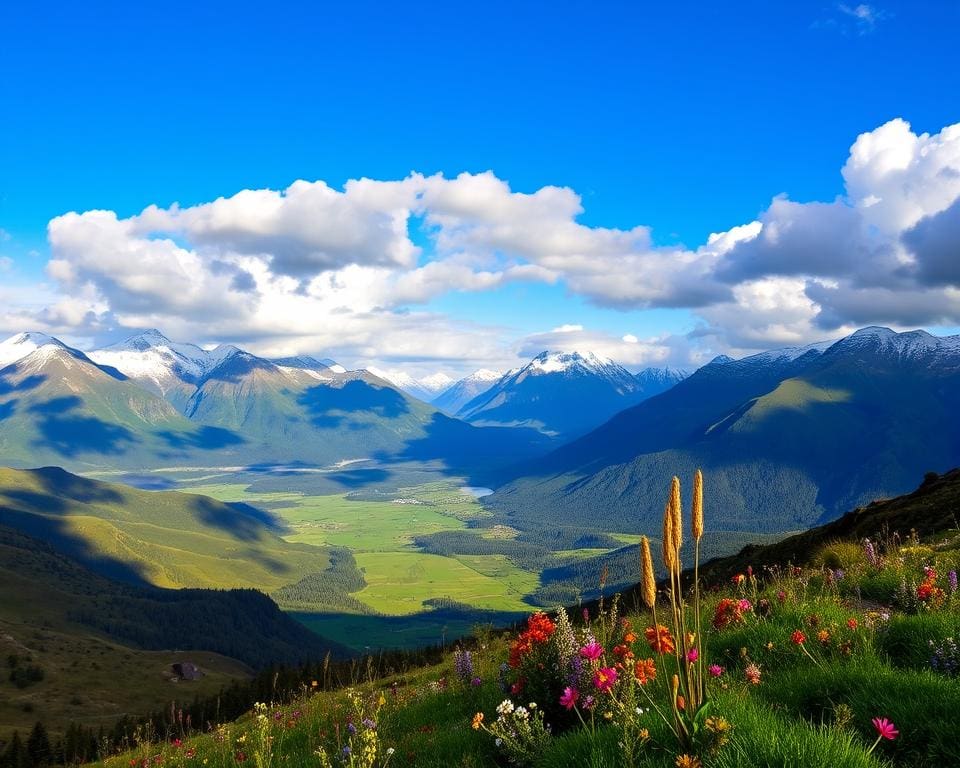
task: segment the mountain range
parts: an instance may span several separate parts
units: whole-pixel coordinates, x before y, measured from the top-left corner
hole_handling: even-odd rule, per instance
[[[20,334],[0,344],[0,463],[11,465],[65,464],[77,468],[100,466],[134,467],[208,463],[212,458],[232,465],[299,462],[324,464],[357,459],[438,461],[451,468],[508,462],[543,452],[544,437],[531,430],[479,429],[449,417],[365,371],[346,371],[332,362],[293,357],[271,362],[229,345],[206,351],[193,345],[173,343],[157,331],[147,331],[110,348],[85,354],[43,334]]]
[[[868,327],[838,341],[772,351],[737,360],[719,357],[664,393],[622,411],[600,427],[517,470],[517,476],[484,501],[519,528],[553,529],[558,523],[589,522],[604,530],[655,531],[663,508],[663,476],[690,477],[701,466],[710,484],[710,502],[726,530],[783,531],[804,529],[871,500],[905,492],[925,471],[945,471],[960,463],[960,336],[936,337],[922,331],[898,333],[885,328]]]
[[[462,405],[456,413],[458,417],[476,425],[526,426],[538,429],[549,435],[567,438],[582,434],[601,424],[616,413],[665,390],[683,379],[683,373],[666,369],[648,369],[635,376],[613,361],[590,352],[553,352],[545,351],[521,368],[509,372],[472,399]]]

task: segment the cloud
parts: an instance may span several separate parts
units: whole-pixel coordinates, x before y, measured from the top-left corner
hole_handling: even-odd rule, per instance
[[[318,352],[360,362],[424,365],[447,359],[451,366],[503,367],[528,351],[575,344],[632,364],[685,364],[701,355],[815,341],[865,322],[894,324],[959,323],[957,247],[960,235],[960,123],[933,134],[917,133],[899,117],[855,138],[842,171],[844,194],[833,200],[801,202],[780,194],[753,220],[717,231],[698,247],[657,246],[648,226],[598,227],[582,224],[583,200],[574,190],[558,185],[520,192],[491,172],[454,176],[411,174],[399,180],[354,179],[338,190],[321,181],[297,181],[282,190],[249,190],[190,207],[149,208],[128,218],[106,210],[67,213],[50,221],[48,275],[56,289],[45,287],[40,304],[14,297],[0,320],[6,328],[70,329],[90,337],[120,328],[160,327],[178,338],[242,343],[264,353]],[[630,312],[661,307],[691,310],[698,328],[690,337],[648,338],[630,333],[631,315],[625,314],[618,334],[593,333],[576,322],[522,339],[495,324],[472,323],[429,310],[433,300],[451,293],[498,291],[517,281],[553,284],[595,305]]]
[[[878,24],[892,16],[889,12],[866,3],[856,4],[839,3],[835,6],[827,10],[822,17],[811,25],[815,29],[819,28],[836,31],[843,35],[852,35],[865,36],[874,32]]]
[[[620,337],[604,332],[587,329],[578,325],[566,325],[546,332],[531,334],[520,340],[516,347],[517,360],[525,362],[543,351],[576,352],[590,351],[609,358],[635,372],[647,367],[695,367],[707,361],[708,353],[698,350],[684,337],[670,335],[642,338],[630,334]]]
[[[0,272],[4,272],[9,271],[13,268],[13,262],[12,258],[4,256],[0,256]]]

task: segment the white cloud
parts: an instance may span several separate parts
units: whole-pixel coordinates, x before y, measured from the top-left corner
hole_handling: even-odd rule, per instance
[[[46,272],[60,290],[29,306],[15,297],[0,322],[49,329],[77,328],[89,336],[114,327],[159,327],[182,339],[240,342],[266,354],[309,350],[360,362],[433,365],[447,359],[455,367],[507,367],[528,351],[554,343],[577,344],[630,364],[689,364],[690,356],[730,350],[752,351],[778,344],[804,343],[839,333],[863,321],[894,324],[960,323],[956,243],[960,235],[960,123],[932,134],[915,134],[908,123],[898,118],[856,138],[842,172],[847,194],[829,202],[799,202],[780,195],[752,221],[717,232],[698,248],[655,246],[649,227],[592,227],[579,222],[584,202],[574,190],[556,185],[521,193],[491,172],[450,177],[413,174],[397,181],[354,180],[337,191],[322,181],[296,181],[284,190],[249,190],[192,207],[149,208],[125,219],[110,211],[69,212],[50,221],[48,231],[52,256]],[[519,341],[505,329],[469,323],[421,309],[436,298],[452,292],[491,292],[518,281],[557,284],[597,305],[635,312],[650,307],[691,308],[702,323],[685,351],[675,339],[647,339],[631,333],[598,334],[575,322]],[[421,250],[408,230],[422,225],[429,247]]]
[[[13,262],[12,258],[4,256],[0,256],[0,272],[10,271],[13,267]]]

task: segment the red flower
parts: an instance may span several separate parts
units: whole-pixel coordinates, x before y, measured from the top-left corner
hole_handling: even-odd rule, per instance
[[[899,732],[891,721],[886,718],[873,718],[872,723],[878,734],[878,738],[884,738],[890,740],[894,740],[899,734]]]
[[[645,636],[652,650],[658,653],[672,653],[675,649],[675,642],[668,628],[659,624],[656,628],[650,627],[645,630]]]
[[[800,630],[796,630],[792,633],[791,638],[792,642],[797,645],[803,645],[806,641],[806,637],[804,633]]]
[[[610,691],[617,681],[618,674],[615,668],[599,668],[594,674],[593,681],[596,688],[600,691],[606,693]]]

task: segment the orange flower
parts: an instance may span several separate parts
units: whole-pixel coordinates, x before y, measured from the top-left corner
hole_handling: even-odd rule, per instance
[[[645,685],[648,682],[656,679],[657,669],[653,658],[649,658],[644,660],[638,660],[635,665],[634,672],[634,676],[641,685]]]
[[[624,639],[626,643],[632,643],[636,641],[636,636],[633,632],[629,632],[625,635]]]
[[[668,628],[663,625],[658,625],[656,628],[650,627],[645,630],[645,636],[652,650],[658,653],[672,653],[675,649],[675,642]]]
[[[830,632],[824,629],[817,632],[817,637],[818,641],[822,644],[829,644],[831,637]]]

